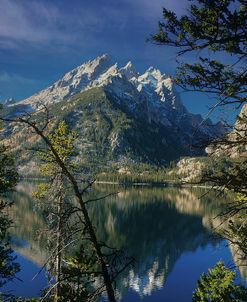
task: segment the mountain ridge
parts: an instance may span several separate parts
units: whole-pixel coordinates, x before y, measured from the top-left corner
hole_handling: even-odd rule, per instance
[[[32,96],[15,104],[11,104],[8,106],[24,105],[28,111],[34,110],[43,105],[49,105],[68,99],[78,93],[97,87],[104,87],[109,92],[115,95],[116,99],[121,98],[120,102],[128,102],[129,108],[135,110],[138,104],[142,103],[146,103],[147,109],[150,112],[149,119],[153,118],[157,119],[166,126],[172,126],[174,123],[177,124],[179,119],[183,119],[184,116],[197,126],[201,128],[200,131],[204,131],[207,135],[214,132],[213,128],[217,129],[215,135],[222,134],[224,126],[219,123],[215,125],[209,120],[203,122],[201,115],[189,113],[181,101],[174,87],[173,81],[171,77],[161,73],[160,70],[150,66],[143,74],[139,74],[130,60],[124,67],[118,68],[117,63],[113,64],[109,56],[104,54],[79,66],[68,72],[64,76],[49,87],[38,92]]]
[[[175,89],[172,78],[162,73],[153,67],[148,68],[143,74],[138,73],[130,61],[122,68],[112,62],[107,54],[85,63],[70,71],[54,84],[30,97],[17,103],[6,106],[9,115],[17,116],[26,112],[32,113],[44,105],[52,111],[56,120],[63,119],[74,129],[78,132],[80,138],[78,145],[82,156],[90,160],[93,156],[97,157],[98,162],[108,165],[114,162],[119,163],[137,161],[160,165],[167,165],[169,161],[178,159],[182,156],[200,155],[205,153],[202,141],[210,140],[223,134],[225,129],[220,123],[215,125],[209,120],[203,121],[201,116],[190,113],[182,103]],[[191,146],[201,144],[198,149]],[[16,129],[14,133],[18,133]]]

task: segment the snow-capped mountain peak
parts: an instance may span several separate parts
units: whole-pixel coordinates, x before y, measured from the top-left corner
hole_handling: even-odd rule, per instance
[[[124,67],[119,70],[119,72],[123,75],[129,80],[133,78],[137,78],[139,75],[134,66],[132,62],[130,60]]]
[[[191,150],[190,143],[205,138],[217,137],[222,134],[222,128],[220,124],[213,125],[211,121],[202,122],[202,117],[188,112],[180,100],[179,96],[174,87],[173,79],[152,66],[142,74],[138,73],[132,63],[128,62],[125,66],[119,68],[117,64],[113,64],[107,54],[85,63],[70,71],[54,84],[34,95],[16,104],[11,103],[6,104],[8,114],[14,117],[33,112],[43,103],[55,113],[57,119],[63,118],[80,133],[80,145],[84,146],[85,156],[88,156],[90,148],[98,148],[98,142],[102,142],[102,151],[108,144],[110,155],[133,159],[144,158],[150,162],[158,162],[163,164],[182,155],[202,154],[202,150]],[[88,129],[94,129],[92,133],[100,132],[100,136],[95,143]],[[52,108],[53,103],[57,103],[56,107]],[[104,124],[104,129],[97,130]],[[101,133],[106,137],[102,140]]]
[[[21,104],[28,104],[35,108],[39,107],[43,103],[47,105],[67,99],[76,94],[94,87],[104,87],[119,96],[122,95],[128,95],[130,99],[134,99],[138,102],[138,98],[149,98],[149,102],[155,102],[166,103],[167,106],[172,103],[171,99],[177,98],[173,88],[173,84],[172,79],[161,73],[160,70],[151,67],[146,70],[144,74],[140,75],[136,70],[132,62],[130,60],[123,68],[118,68],[118,64],[113,64],[107,54],[104,54],[79,66],[65,74],[62,78],[46,89],[18,103]],[[130,94],[134,94],[131,98]],[[173,107],[175,101],[173,100]]]
[[[124,105],[132,114],[137,115],[146,110],[147,117],[149,121],[159,121],[164,125],[177,125],[188,121],[194,128],[194,115],[189,113],[184,106],[174,88],[174,84],[172,78],[166,74],[162,74],[160,70],[153,67],[148,68],[141,76],[136,70],[130,60],[124,67],[119,68],[117,64],[113,64],[107,53],[79,66],[65,74],[62,78],[49,87],[22,101],[17,104],[18,106],[22,105],[32,111],[39,107],[42,104],[51,105],[66,99],[69,103],[72,95],[97,87],[101,87],[115,97],[115,101],[120,105]],[[15,106],[13,103],[6,106]]]
[[[112,62],[107,54],[98,57],[85,63],[66,73],[63,78],[59,80],[49,87],[34,95],[18,103],[25,104],[29,104],[36,108],[43,103],[47,105],[61,101],[67,99],[71,96],[88,89],[91,83],[99,78],[103,74],[112,66]]]
[[[157,88],[158,83],[162,82],[164,80],[165,76],[161,74],[160,70],[153,68],[155,67],[149,67],[151,68],[147,69],[145,73],[140,76],[139,75],[138,81],[143,84],[146,85],[150,85],[154,87],[155,88]]]
[[[90,82],[90,87],[93,87],[107,85],[108,82],[110,78],[117,76],[119,73],[118,65],[116,62],[115,64],[111,66],[104,72],[98,76],[96,80],[91,83]]]
[[[96,79],[103,73],[108,69],[110,68],[112,64],[110,59],[108,55],[104,54],[104,55],[100,56],[93,60],[91,60],[81,65],[69,72],[65,74],[63,78],[59,81],[55,83],[54,87],[59,87],[59,86],[61,82],[65,84],[71,84],[77,87],[77,83],[82,82],[82,80],[84,80],[86,85],[87,84],[91,81]]]

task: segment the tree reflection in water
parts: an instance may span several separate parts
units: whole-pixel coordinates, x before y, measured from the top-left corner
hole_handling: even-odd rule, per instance
[[[90,197],[100,196],[116,191],[120,193],[90,205],[90,214],[93,218],[98,237],[109,246],[126,251],[128,255],[133,256],[136,260],[135,266],[121,274],[117,283],[118,294],[121,298],[130,287],[141,296],[151,295],[155,290],[163,288],[167,278],[181,255],[186,252],[193,252],[199,248],[204,248],[209,244],[216,246],[221,240],[212,235],[212,229],[220,222],[215,217],[222,211],[227,200],[226,196],[220,197],[213,191],[200,198],[205,192],[205,189],[136,187],[126,188],[113,186],[96,185]],[[31,194],[36,184],[22,183],[18,185],[18,192],[13,193],[10,198],[15,201],[11,214],[13,220],[17,222],[17,227],[12,229],[12,237],[22,239],[13,241],[14,249],[41,266],[49,255],[45,245],[45,239],[39,231],[46,227],[42,215],[34,204]],[[246,277],[246,267],[241,267],[241,274]],[[78,249],[75,245],[72,250],[67,252],[72,254]],[[24,241],[29,243],[27,246],[19,243]],[[234,246],[231,250],[234,258]]]

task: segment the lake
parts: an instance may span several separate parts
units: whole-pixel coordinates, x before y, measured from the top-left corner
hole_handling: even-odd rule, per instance
[[[126,187],[103,185],[95,185],[93,194],[99,196],[114,192],[118,193],[105,199],[93,203],[90,208],[90,214],[93,219],[97,232],[98,237],[112,247],[123,250],[135,259],[135,265],[127,269],[120,277],[117,283],[117,293],[119,300],[126,302],[137,301],[150,302],[154,301],[181,302],[191,302],[193,293],[200,275],[212,267],[220,260],[232,267],[236,257],[232,248],[228,248],[227,242],[214,236],[213,230],[220,222],[219,218],[214,218],[224,209],[224,205],[231,196],[218,196],[217,192],[213,191],[205,195],[206,190],[201,188],[149,187]],[[12,246],[22,269],[17,277],[23,281],[16,280],[6,285],[4,290],[23,297],[38,296],[47,283],[46,276],[44,270],[32,280],[46,260],[49,254],[45,242],[40,234],[45,227],[43,216],[32,197],[32,193],[35,189],[35,184],[24,182],[18,185],[17,192],[12,193],[9,198],[15,202],[9,214],[15,223],[11,230]],[[241,267],[237,272],[237,281],[246,284],[247,276],[247,268]]]

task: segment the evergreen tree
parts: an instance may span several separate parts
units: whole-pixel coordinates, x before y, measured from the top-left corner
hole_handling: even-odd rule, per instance
[[[176,79],[176,83],[187,90],[205,92],[213,94],[217,99],[217,104],[221,105],[234,103],[238,103],[242,104],[246,102],[247,82],[247,68],[246,64],[247,46],[247,0],[192,0],[186,15],[179,17],[173,12],[163,8],[163,15],[164,20],[159,23],[159,31],[151,38],[156,44],[178,48],[178,56],[182,56],[188,53],[193,53],[198,60],[193,63],[181,63],[178,67],[178,73]]]
[[[218,262],[213,269],[209,269],[208,274],[203,274],[198,282],[197,288],[193,295],[193,302],[245,302],[247,295],[247,289],[240,285],[234,284],[235,274],[234,272],[227,268],[225,266],[222,262]]]
[[[42,160],[41,171],[42,176],[46,178],[46,181],[39,184],[39,190],[34,194],[40,201],[40,207],[42,208],[45,215],[48,228],[46,232],[47,243],[49,250],[53,250],[53,254],[49,257],[49,267],[51,275],[55,275],[56,281],[55,286],[53,285],[55,290],[53,296],[55,301],[62,301],[62,289],[64,286],[64,282],[69,282],[64,277],[62,273],[62,262],[65,256],[65,247],[70,245],[73,237],[73,231],[70,224],[71,214],[73,211],[73,206],[71,201],[66,198],[66,191],[68,191],[69,184],[61,168],[57,163],[52,152],[49,149],[40,147],[39,152],[39,156]],[[61,121],[55,131],[47,136],[62,161],[64,165],[73,169],[71,162],[71,157],[73,154],[74,146],[74,142],[76,138],[76,133],[70,131],[64,121]]]
[[[193,59],[185,63],[180,61],[175,79],[176,83],[185,90],[204,92],[213,96],[216,101],[214,108],[235,103],[238,107],[243,106],[242,113],[239,117],[232,134],[226,136],[212,143],[216,151],[212,154],[214,163],[218,161],[218,154],[228,155],[228,163],[223,166],[216,165],[207,168],[202,179],[203,182],[210,182],[213,186],[234,191],[236,198],[229,206],[227,212],[222,213],[222,217],[228,219],[228,227],[223,230],[223,236],[240,249],[242,260],[247,260],[247,224],[246,220],[247,198],[246,188],[247,180],[247,156],[246,152],[247,134],[246,96],[247,92],[247,0],[191,0],[186,15],[177,16],[175,12],[163,8],[163,19],[159,24],[159,30],[150,38],[154,43],[177,48],[178,59],[188,59],[187,54],[194,54]],[[210,274],[209,277],[202,277],[201,288],[204,282],[207,282],[207,278],[212,279],[220,284],[222,274],[227,276],[230,285],[233,277],[222,265],[218,265]],[[244,300],[227,300],[226,296],[216,298],[217,287],[214,292],[210,292],[208,284],[203,290],[208,294],[199,299],[198,292],[194,301],[246,301],[247,292]],[[233,286],[229,286],[227,290],[234,290]],[[233,157],[234,153],[238,155]]]
[[[11,224],[11,222],[8,217],[6,213],[6,209],[9,205],[4,198],[7,192],[11,191],[16,184],[18,179],[18,176],[14,166],[14,160],[11,154],[7,150],[5,146],[0,146],[0,288],[7,282],[13,279],[16,273],[19,269],[19,265],[15,262],[15,258],[9,245],[9,240],[7,232]]]

